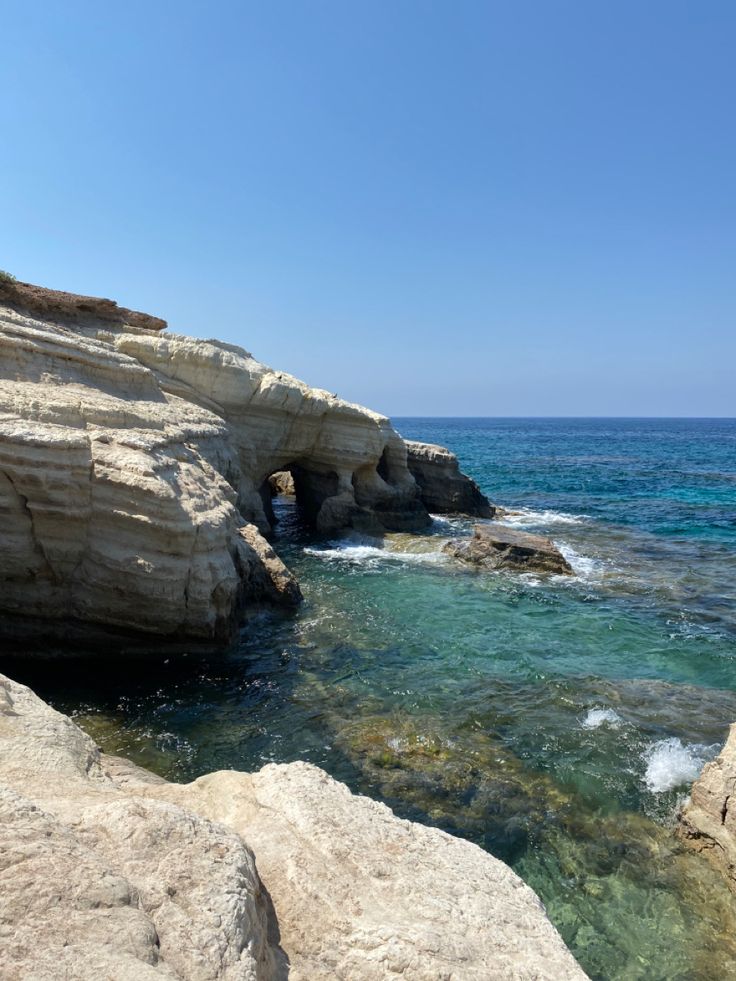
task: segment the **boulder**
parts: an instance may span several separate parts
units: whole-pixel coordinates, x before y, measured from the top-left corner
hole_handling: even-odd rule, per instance
[[[274,496],[277,495],[294,496],[296,492],[292,474],[288,471],[278,471],[271,475],[268,481]]]
[[[730,888],[736,893],[736,723],[730,729],[728,738],[719,756],[713,761],[705,765],[700,776],[693,785],[690,797],[679,815],[677,833],[682,842],[690,848],[705,855],[710,862],[723,873]]]
[[[473,480],[461,472],[456,455],[442,446],[406,440],[408,468],[419,486],[421,500],[430,512],[438,514],[460,513],[476,517],[493,518],[497,510],[488,500]]]
[[[574,574],[572,568],[554,544],[547,538],[511,529],[495,524],[476,524],[474,530],[473,537],[468,539],[452,539],[442,549],[449,555],[480,568],[491,569],[505,569],[522,572],[537,572],[570,575]]]
[[[221,981],[381,981],[395,975],[410,981],[513,979],[559,981],[585,978],[534,894],[508,867],[473,844],[394,816],[386,806],[358,796],[310,764],[269,765],[253,775],[231,771],[209,774],[187,785],[170,784],[119,758],[101,755],[88,735],[25,688],[0,675],[0,976],[10,979],[95,981],[99,978]]]

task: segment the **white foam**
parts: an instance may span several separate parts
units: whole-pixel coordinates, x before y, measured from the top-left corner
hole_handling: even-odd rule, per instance
[[[546,526],[556,524],[574,525],[582,523],[587,520],[587,516],[571,514],[549,510],[543,510],[539,511],[528,508],[518,508],[498,519],[500,523],[520,528]]]
[[[596,577],[601,571],[601,563],[593,558],[580,554],[571,545],[558,541],[554,541],[553,543],[567,561],[577,576],[581,578],[590,579]]]
[[[595,729],[605,724],[612,728],[619,728],[623,722],[620,716],[613,710],[609,708],[599,708],[597,707],[589,710],[586,717],[581,724],[585,729]]]
[[[326,548],[304,547],[304,553],[331,562],[335,561],[346,562],[350,564],[374,567],[382,562],[390,561],[413,564],[432,564],[444,561],[444,557],[440,551],[422,552],[400,551],[391,551],[371,544],[357,544],[350,540],[330,542]]]
[[[698,777],[705,763],[715,757],[720,747],[716,745],[693,744],[685,745],[679,738],[673,737],[652,743],[645,755],[647,766],[644,779],[648,789],[654,793],[662,793],[683,785],[690,784]]]
[[[442,515],[430,514],[430,518],[432,519],[432,529],[438,531],[451,531],[462,525],[461,522],[457,520],[454,521],[447,517]]]

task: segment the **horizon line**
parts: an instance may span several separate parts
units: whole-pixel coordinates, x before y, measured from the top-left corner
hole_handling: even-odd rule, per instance
[[[405,415],[388,413],[388,418],[421,419],[521,419],[528,420],[551,419],[559,419],[563,420],[572,419],[641,420],[660,420],[671,421],[694,420],[709,421],[713,420],[724,421],[736,421],[736,416],[716,416],[706,415],[674,416],[664,415],[660,416],[636,415],[541,415],[527,416],[506,414],[492,415]]]

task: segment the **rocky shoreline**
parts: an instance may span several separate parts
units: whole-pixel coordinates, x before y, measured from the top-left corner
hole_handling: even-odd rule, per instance
[[[0,675],[0,809],[3,831],[0,841],[0,975],[6,979],[114,978],[118,981],[141,981],[145,978],[320,981],[377,981],[396,975],[413,981],[511,979],[581,979],[586,977],[547,918],[539,899],[508,867],[473,844],[394,816],[386,806],[357,796],[310,764],[270,765],[253,774],[225,771],[206,775],[188,785],[171,784],[119,758],[105,756],[69,718],[54,711],[27,688]]]
[[[444,447],[404,440],[385,417],[263,365],[240,347],[167,333],[165,321],[106,301],[0,280],[0,636],[6,653],[72,654],[84,649],[129,654],[227,646],[247,613],[263,602],[293,609],[302,599],[299,583],[272,547],[274,494],[293,495],[304,518],[323,536],[350,530],[376,535],[426,529],[432,512],[492,519],[502,513],[459,468],[456,456]],[[0,975],[10,978],[308,979],[565,978],[584,977],[533,893],[506,865],[470,843],[396,817],[384,806],[359,797],[310,764],[269,765],[257,773],[215,772],[187,785],[171,784],[118,758],[105,756],[82,731],[23,687],[0,675],[0,807],[3,813]],[[736,748],[733,732],[720,758],[705,768],[680,819],[678,835],[685,844],[706,854],[734,887]],[[484,522],[471,537],[449,541],[445,551],[471,568],[571,575],[571,567],[550,540]]]
[[[677,831],[679,839],[688,847],[704,855],[724,876],[731,890],[736,894],[736,723],[730,729],[728,738],[721,752],[715,760],[705,765],[701,774],[693,785],[690,797],[679,816]]]
[[[0,637],[27,648],[36,638],[42,650],[81,645],[132,648],[151,636],[159,642],[229,643],[246,608],[265,600],[289,606],[300,601],[299,586],[266,541],[272,530],[272,475],[287,472],[303,514],[323,534],[349,529],[374,533],[418,530],[430,524],[428,508],[487,516],[493,509],[447,449],[405,443],[385,417],[261,364],[240,347],[166,333],[163,320],[118,307],[113,301],[68,294],[4,280],[0,284],[0,553]]]

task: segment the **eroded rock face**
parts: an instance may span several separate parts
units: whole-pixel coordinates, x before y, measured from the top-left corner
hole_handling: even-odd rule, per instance
[[[555,574],[573,574],[572,568],[553,543],[544,537],[514,530],[498,525],[475,525],[472,539],[454,539],[447,543],[443,550],[452,556],[480,568],[495,569],[507,569],[523,572],[539,572]]]
[[[156,781],[135,770],[125,776],[131,792],[118,787],[92,741],[67,718],[53,711],[29,690],[0,676],[0,975],[9,981],[113,978],[127,981],[152,978],[251,981],[285,977],[283,953],[273,939],[273,913],[255,868],[252,852],[237,834],[173,803],[136,794],[137,787],[156,786]]]
[[[270,532],[268,480],[276,471],[290,470],[309,518],[326,534],[344,528],[406,530],[424,527],[430,520],[407,465],[405,445],[386,418],[263,366],[241,348],[161,332],[165,322],[121,308],[111,301],[46,290],[26,284],[3,284],[0,298],[0,630],[6,639],[65,643],[124,644],[137,635],[224,642],[232,636],[244,603],[267,598],[290,604],[299,600],[299,587],[259,535]]]
[[[585,977],[548,920],[537,897],[508,867],[470,843],[395,817],[386,806],[355,796],[316,767],[303,763],[267,766],[254,775],[228,771],[208,775],[188,785],[169,784],[117,758],[101,756],[91,740],[67,718],[48,707],[27,688],[0,678],[0,977],[44,981],[66,976],[84,981],[106,977],[132,981],[141,978],[320,981],[381,981],[395,974],[411,981],[511,979],[581,979]]]
[[[722,752],[714,761],[706,764],[700,776],[693,785],[690,798],[679,816],[678,834],[682,841],[695,851],[703,853],[714,866],[723,872],[731,889],[736,893],[736,724],[733,724]]]
[[[446,448],[437,445],[406,440],[408,468],[419,486],[421,499],[430,512],[439,514],[460,513],[476,517],[493,518],[497,510],[482,493],[476,483],[460,471],[457,456]]]

